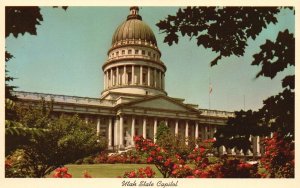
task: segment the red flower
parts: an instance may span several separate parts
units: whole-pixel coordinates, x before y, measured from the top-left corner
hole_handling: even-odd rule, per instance
[[[187,176],[187,178],[196,178],[193,176]]]
[[[208,178],[209,174],[208,172],[202,172],[200,176],[200,178]]]
[[[136,177],[136,173],[133,171],[129,173],[129,178],[132,178]]]
[[[148,157],[147,159],[147,163],[151,163],[153,160],[153,158],[152,157]]]
[[[159,161],[160,161],[164,158],[162,156],[158,156],[157,159]]]
[[[199,175],[201,174],[200,169],[199,171],[198,169],[194,171],[194,174],[198,176]]]
[[[177,169],[179,166],[176,164],[174,164],[173,167],[173,169]]]
[[[206,149],[202,147],[199,148],[200,152],[200,153],[204,153]]]
[[[156,150],[155,152],[154,150],[150,152],[150,155],[154,156],[156,154]]]
[[[167,160],[164,164],[165,167],[169,166],[171,161],[172,160],[168,159]]]
[[[67,173],[63,175],[63,178],[72,178],[72,175]]]
[[[178,173],[178,170],[176,169],[172,171],[172,174],[175,175]]]

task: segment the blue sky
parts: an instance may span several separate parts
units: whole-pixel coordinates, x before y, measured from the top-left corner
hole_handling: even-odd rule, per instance
[[[11,84],[20,87],[16,90],[78,96],[99,97],[103,87],[103,73],[101,67],[107,57],[107,52],[110,47],[112,35],[117,26],[125,20],[129,12],[129,7],[70,7],[66,10],[43,7],[41,12],[44,20],[37,30],[38,35],[34,36],[27,34],[16,39],[11,36],[6,39],[6,49],[15,56],[7,65],[10,75],[16,78]],[[146,23],[152,28],[158,42],[158,46],[162,53],[162,60],[167,67],[166,78],[166,90],[171,97],[185,98],[187,103],[197,104],[202,108],[209,108],[209,76],[214,90],[211,95],[211,109],[226,110],[230,111],[239,110],[244,107],[244,95],[245,97],[245,108],[255,110],[262,107],[264,99],[281,91],[281,80],[285,75],[294,73],[294,67],[290,68],[279,74],[273,80],[262,77],[254,79],[260,68],[256,66],[251,66],[253,54],[259,52],[259,46],[264,43],[266,39],[275,40],[278,32],[287,28],[292,33],[295,29],[295,18],[291,11],[286,10],[278,15],[279,22],[275,25],[271,24],[263,31],[255,41],[250,40],[244,56],[223,58],[218,65],[210,68],[209,63],[218,55],[208,49],[197,46],[195,41],[181,37],[178,45],[169,46],[163,42],[164,34],[159,31],[155,24],[169,14],[175,14],[178,7],[140,7],[140,13]]]

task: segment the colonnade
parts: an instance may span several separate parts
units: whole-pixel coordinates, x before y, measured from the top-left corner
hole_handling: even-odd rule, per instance
[[[147,86],[164,90],[165,86],[165,75],[163,70],[157,68],[139,65],[125,65],[123,66],[119,66],[115,67],[105,70],[104,75],[104,89],[107,89],[113,87],[122,86],[127,85],[125,86],[132,85]]]
[[[125,116],[121,115],[120,114],[119,118],[109,117],[108,119],[107,130],[108,148],[111,149],[114,147],[117,149],[123,149],[126,147],[130,147],[134,146],[134,136],[141,135],[145,138],[150,138],[146,136],[149,127],[153,127],[153,131],[151,130],[152,135],[150,137],[155,143],[156,141],[155,136],[157,132],[157,129],[159,122],[163,121],[166,125],[170,127],[170,121],[172,121],[174,126],[174,135],[179,135],[179,129],[180,125],[184,127],[184,137],[192,137],[196,139],[201,138],[204,140],[211,138],[213,138],[212,136],[215,131],[215,127],[212,131],[208,131],[208,127],[214,126],[201,124],[196,121],[185,120],[173,119],[169,119],[141,116],[130,116],[131,121],[126,124],[126,127],[130,127],[130,141],[125,144],[126,140],[124,136],[126,136],[124,125],[124,120]],[[247,155],[260,156],[261,152],[260,143],[260,136],[251,136],[250,139],[253,149],[253,154],[250,150],[245,151],[234,149],[228,149],[223,146],[219,147],[219,154],[238,155]],[[101,122],[100,118],[97,118],[97,135],[98,137],[101,129]],[[137,128],[142,128],[141,134],[135,132]],[[137,126],[137,118],[143,122]],[[191,136],[190,129],[195,131]],[[151,123],[151,126],[148,124]],[[180,120],[181,124],[179,124]],[[85,120],[88,121],[88,119]],[[185,143],[188,144],[188,142]]]

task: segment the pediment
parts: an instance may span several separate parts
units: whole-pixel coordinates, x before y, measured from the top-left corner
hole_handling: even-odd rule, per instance
[[[157,109],[175,111],[180,111],[184,112],[197,111],[196,109],[189,107],[188,106],[184,104],[168,98],[166,97],[155,97],[149,99],[141,100],[134,102],[128,104],[128,106],[142,108]]]

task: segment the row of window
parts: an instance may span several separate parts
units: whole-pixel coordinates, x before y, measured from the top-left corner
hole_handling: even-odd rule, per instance
[[[134,50],[130,49],[128,50],[127,51],[127,55],[137,55],[142,54],[140,55],[145,55],[147,54],[147,56],[152,57],[155,59],[156,58],[156,54],[155,53],[151,53],[151,51],[147,51],[147,53],[146,52],[145,50],[140,50],[136,49]],[[126,55],[126,50],[120,50],[122,51],[117,51],[113,53],[110,54],[110,57],[117,57],[121,54],[122,55]]]

